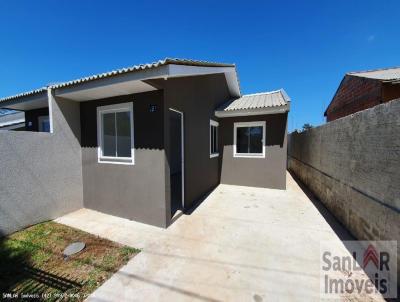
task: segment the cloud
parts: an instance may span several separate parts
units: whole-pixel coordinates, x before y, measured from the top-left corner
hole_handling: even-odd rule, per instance
[[[370,35],[367,37],[367,41],[371,43],[372,42],[375,40],[375,35]]]

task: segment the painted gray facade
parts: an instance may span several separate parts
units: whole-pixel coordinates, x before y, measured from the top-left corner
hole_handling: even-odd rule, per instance
[[[53,134],[19,131],[0,131],[0,151],[1,155],[0,166],[0,234],[7,234],[36,223],[55,218],[83,207],[82,182],[82,169],[81,150],[79,139],[71,129],[69,125],[76,129],[79,128],[79,104],[52,99],[52,105],[55,130]]]
[[[190,209],[205,195],[220,183],[285,189],[287,114],[269,114],[247,117],[215,117],[217,108],[240,94],[235,67],[231,65],[192,61],[166,60],[152,65],[138,66],[129,71],[125,70],[70,82],[6,98],[0,101],[26,112],[27,122],[31,121],[30,131],[37,131],[37,117],[49,113],[51,133],[22,132],[0,132],[1,161],[0,167],[1,190],[0,232],[8,233],[34,223],[53,218],[83,207],[161,227],[166,227],[171,224],[171,217],[180,204],[176,196],[182,196],[182,191],[175,185],[184,183],[184,211]],[[107,163],[98,161],[97,113],[98,107],[129,102],[133,103],[134,164]],[[232,158],[233,123],[239,121],[260,121],[266,121],[266,157],[262,159]],[[219,157],[210,157],[210,119],[219,123]],[[180,117],[183,113],[184,179],[181,179],[180,157],[175,155],[181,152],[180,137]],[[179,112],[178,124],[175,118],[171,119],[171,109]],[[179,133],[179,137],[173,137],[174,128]],[[44,108],[47,102],[45,92],[48,99],[48,108]],[[31,104],[25,103],[25,99],[29,99]],[[132,91],[146,91],[139,94]]]
[[[219,184],[219,162],[218,158],[210,158],[209,125],[211,119],[217,120],[214,115],[214,111],[216,107],[229,98],[229,93],[226,85],[226,81],[223,74],[205,76],[180,78],[166,81],[164,90],[165,94],[165,107],[175,109],[184,113],[184,131],[185,153],[185,206],[189,208],[201,197]],[[168,130],[168,120],[165,118],[166,124],[164,129],[166,139],[169,135]],[[167,161],[166,166],[166,175],[169,175],[169,164]],[[166,159],[168,156],[170,147],[166,144]],[[168,182],[166,187],[169,188]]]
[[[163,116],[164,108],[162,91],[155,91],[81,103],[82,147],[82,163],[84,206],[96,210],[118,216],[162,227],[167,227],[166,205],[164,167],[165,163],[163,128]],[[98,163],[97,150],[97,115],[96,110],[98,106],[122,103],[125,102],[133,102],[134,123],[135,159],[135,165],[123,165],[103,163]],[[157,105],[156,112],[149,112],[150,105]]]
[[[286,189],[287,129],[287,113],[283,114],[278,114],[254,116],[224,118],[220,120],[220,150],[223,150],[221,160],[221,183],[225,184],[249,186],[262,187],[280,189]],[[265,158],[246,158],[233,156],[234,132],[234,122],[253,122],[255,121],[266,121],[266,127]]]

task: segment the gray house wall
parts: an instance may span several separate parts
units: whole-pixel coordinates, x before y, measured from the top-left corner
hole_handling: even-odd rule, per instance
[[[162,227],[167,227],[165,196],[165,183],[164,170],[165,160],[163,134],[164,129],[163,100],[163,91],[159,91],[128,95],[81,103],[82,149],[82,161],[84,206],[88,208],[130,219]],[[134,124],[135,165],[123,165],[103,163],[98,163],[97,148],[97,107],[106,105],[122,103],[125,102],[133,102]],[[150,112],[150,105],[156,105],[156,112]]]
[[[219,162],[218,158],[210,158],[209,131],[210,118],[217,121],[214,115],[215,108],[230,99],[225,77],[223,74],[212,75],[193,77],[173,78],[163,82],[165,95],[165,116],[168,117],[168,111],[170,107],[184,113],[184,149],[185,165],[184,169],[185,179],[185,207],[189,208],[200,198],[219,184]],[[165,124],[164,130],[165,136],[166,164],[165,169],[167,206],[170,206],[169,178],[170,172],[170,165],[168,161],[170,149],[168,145],[169,139],[169,120],[165,117]],[[168,209],[167,216],[171,213]]]
[[[54,121],[54,133],[41,133],[22,131],[0,131],[0,235],[8,234],[30,225],[55,218],[83,207],[82,188],[81,151],[79,139],[68,125],[73,125],[74,130],[79,128],[79,107],[76,103],[52,99],[52,110]]]
[[[269,115],[224,118],[220,120],[220,150],[222,164],[221,165],[221,183],[226,184],[284,189],[286,188],[286,170],[287,148],[287,114],[275,114]],[[266,127],[265,158],[251,158],[233,157],[234,133],[234,122],[251,122],[253,121],[266,121]]]

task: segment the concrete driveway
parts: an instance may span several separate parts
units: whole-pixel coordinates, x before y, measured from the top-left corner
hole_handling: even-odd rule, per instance
[[[162,229],[85,209],[63,216],[55,221],[137,248],[143,251],[93,293],[88,300],[93,301],[292,301],[320,301],[320,241],[328,240],[333,252],[345,255],[349,254],[338,236],[345,240],[351,238],[329,215],[315,200],[310,199],[288,173],[288,186],[286,191],[223,185],[215,189],[193,213],[179,217],[176,222],[167,229]],[[347,301],[379,301],[384,300],[379,296],[367,296],[360,294],[335,297]],[[362,274],[356,278],[367,278]]]

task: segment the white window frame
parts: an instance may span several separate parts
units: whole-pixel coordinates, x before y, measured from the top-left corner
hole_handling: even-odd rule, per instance
[[[120,164],[127,165],[134,165],[135,161],[134,160],[134,123],[133,106],[133,102],[126,102],[128,103],[123,103],[104,106],[97,107],[97,130],[98,152],[98,163]],[[130,114],[131,134],[131,157],[124,157],[104,156],[102,155],[103,145],[103,123],[102,114],[106,113],[127,112],[127,110]]]
[[[43,127],[42,123],[47,120],[49,123],[49,133],[51,132],[50,125],[50,117],[47,115],[43,116],[39,116],[38,119],[38,128],[39,132],[46,132],[44,131],[43,131]]]
[[[219,145],[218,141],[219,133],[218,135],[219,129],[219,123],[216,121],[210,119],[209,132],[209,142],[210,158],[218,157],[219,155]],[[217,128],[216,139],[217,146],[218,152],[216,153],[212,153],[212,126],[216,127]]]
[[[234,138],[233,155],[233,157],[238,158],[265,158],[265,146],[266,126],[266,122],[264,121],[256,121],[252,122],[238,122],[234,123],[234,130],[233,134]],[[237,153],[237,129],[241,127],[258,127],[261,126],[263,130],[262,131],[262,152],[260,153]]]

